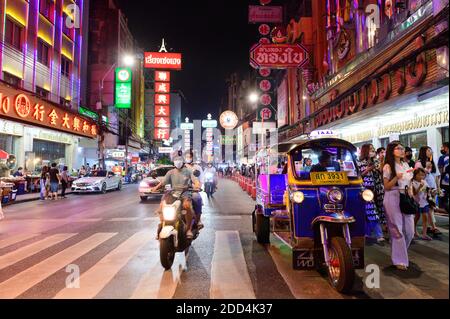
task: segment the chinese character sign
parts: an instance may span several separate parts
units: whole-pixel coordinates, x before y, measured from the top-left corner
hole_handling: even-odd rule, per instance
[[[16,90],[9,88],[0,83],[0,117],[24,122],[55,130],[77,135],[95,138],[97,135],[97,126],[93,121],[86,119],[77,113],[73,113],[69,111],[50,104],[34,96],[25,93],[17,94]]]
[[[155,71],[155,81],[158,82],[170,82],[170,72],[166,71]]]

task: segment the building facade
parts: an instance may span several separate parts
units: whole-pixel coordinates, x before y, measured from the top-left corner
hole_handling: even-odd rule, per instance
[[[126,17],[120,9],[117,2],[112,0],[99,0],[91,2],[89,10],[89,52],[87,81],[89,85],[87,91],[89,108],[108,118],[109,122],[105,129],[105,133],[101,136],[99,144],[99,158],[105,158],[111,163],[124,162],[125,158],[108,158],[107,154],[129,154],[129,160],[141,152],[144,152],[146,147],[144,131],[145,113],[145,93],[143,59],[143,50],[139,48],[128,27],[128,22]],[[115,68],[125,66],[123,61],[125,56],[130,56],[134,58],[134,63],[131,67],[132,73],[132,103],[130,109],[115,109]],[[128,147],[124,152],[112,152],[117,149],[123,150]]]
[[[85,93],[82,89],[83,58],[86,54],[86,37],[85,14],[89,3],[85,0],[72,1],[68,0],[0,0],[0,103],[1,107],[0,118],[0,149],[16,157],[18,165],[31,172],[39,171],[42,166],[54,162],[77,169],[81,164],[83,148],[80,143],[95,140],[97,136],[97,127],[95,123],[79,114],[78,109],[84,101]]]
[[[448,15],[448,1],[397,1],[395,7],[386,6],[388,2],[367,0],[353,1],[325,0],[312,6],[312,20],[326,25],[326,46],[316,32],[314,26],[305,29],[313,35],[310,50],[313,54],[313,62],[310,68],[294,71],[302,73],[303,77],[294,90],[304,102],[297,105],[289,103],[288,110],[299,109],[299,121],[280,134],[280,140],[294,140],[304,133],[320,129],[331,129],[341,137],[359,146],[365,143],[372,143],[375,147],[386,146],[389,141],[400,140],[416,152],[420,146],[428,145],[438,154],[442,141],[448,141],[448,40],[448,29],[445,25]],[[289,86],[296,81],[289,81]]]

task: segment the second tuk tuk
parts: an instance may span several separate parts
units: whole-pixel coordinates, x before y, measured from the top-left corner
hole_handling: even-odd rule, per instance
[[[257,153],[256,161],[261,163],[257,180],[257,204],[253,213],[253,225],[257,240],[261,244],[270,243],[270,232],[292,248],[293,268],[300,270],[311,269],[326,270],[331,284],[339,292],[349,292],[354,285],[355,269],[364,268],[364,259],[366,208],[367,202],[373,201],[374,195],[372,191],[364,188],[362,178],[356,164],[356,148],[349,142],[334,138],[304,140],[294,143],[278,144],[278,154],[286,160],[287,170],[285,175],[267,165],[267,151]]]

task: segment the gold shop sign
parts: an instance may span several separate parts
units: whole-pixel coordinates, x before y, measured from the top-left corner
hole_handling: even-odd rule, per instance
[[[449,123],[449,111],[444,111],[432,114],[415,118],[410,120],[382,127],[378,131],[378,136],[385,136],[390,134],[390,132],[404,132],[413,130],[423,128],[431,127]]]

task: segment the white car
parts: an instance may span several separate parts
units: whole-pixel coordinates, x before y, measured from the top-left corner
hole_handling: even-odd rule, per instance
[[[149,177],[143,179],[139,186],[139,192],[141,200],[143,201],[147,200],[149,196],[156,196],[161,197],[164,193],[164,188],[162,188],[156,192],[152,192],[149,190],[159,184],[159,182],[163,180],[166,174],[171,170],[175,168],[174,166],[167,165],[165,166],[161,166],[155,169],[150,172]]]
[[[77,193],[85,193],[100,192],[104,194],[109,190],[122,190],[122,178],[116,175],[112,172],[104,171],[96,171],[98,172],[89,174],[82,178],[75,180],[72,185],[72,192]]]

